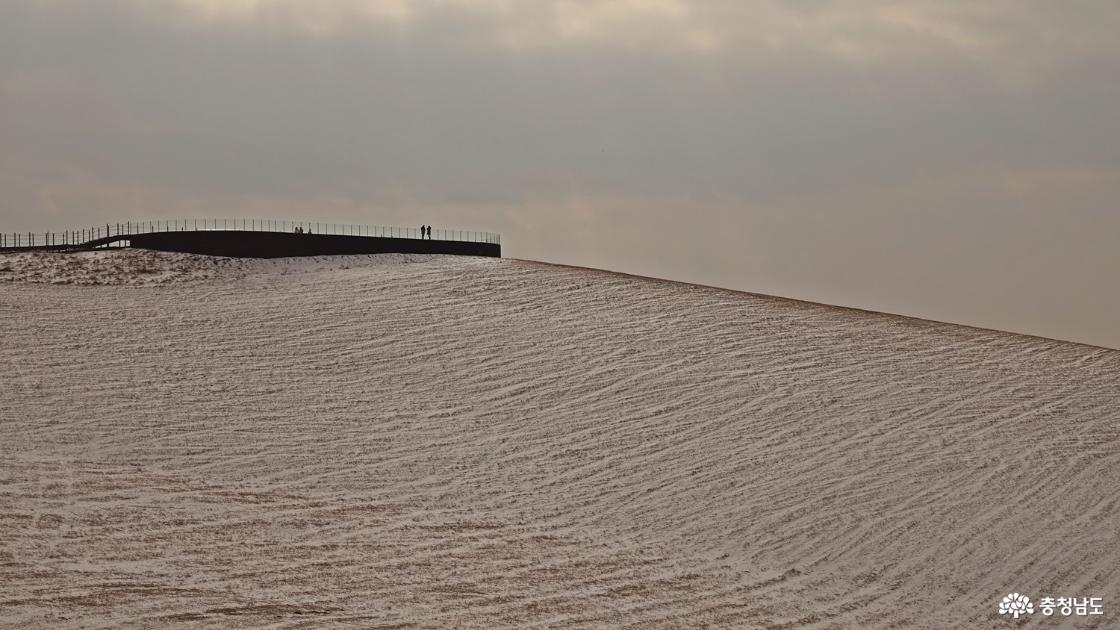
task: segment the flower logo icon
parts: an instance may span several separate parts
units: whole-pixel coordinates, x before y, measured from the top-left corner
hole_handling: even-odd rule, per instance
[[[1011,593],[1004,597],[1001,602],[999,608],[999,614],[1004,615],[1010,614],[1014,619],[1018,619],[1020,615],[1033,614],[1033,605],[1028,596],[1017,593]]]

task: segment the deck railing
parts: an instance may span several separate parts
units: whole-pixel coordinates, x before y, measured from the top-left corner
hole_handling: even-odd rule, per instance
[[[123,237],[158,232],[219,230],[224,231],[285,232],[369,237],[422,239],[428,237],[421,234],[420,227],[408,227],[262,219],[181,219],[177,220],[133,221],[92,226],[80,229],[51,232],[0,233],[0,249],[24,248],[77,247],[105,238]],[[436,228],[432,227],[430,239],[437,240],[501,244],[500,234],[482,231]]]

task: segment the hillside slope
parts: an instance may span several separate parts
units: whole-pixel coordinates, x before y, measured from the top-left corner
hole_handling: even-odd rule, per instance
[[[1012,627],[996,610],[1002,595],[1103,597],[1105,615],[1078,619],[1078,627],[1113,626],[1120,608],[1120,352],[1053,341],[659,281],[515,260],[416,256],[256,262],[119,252],[66,256],[0,257],[0,515],[0,627],[211,626],[433,628],[464,627],[810,627]],[[1036,614],[1028,625],[1075,622]],[[138,272],[160,280],[136,287]]]

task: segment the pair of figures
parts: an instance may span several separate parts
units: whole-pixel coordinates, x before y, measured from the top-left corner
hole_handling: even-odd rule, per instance
[[[426,238],[430,240],[431,238],[431,231],[432,229],[430,225],[421,225],[420,228],[420,235],[422,239]]]

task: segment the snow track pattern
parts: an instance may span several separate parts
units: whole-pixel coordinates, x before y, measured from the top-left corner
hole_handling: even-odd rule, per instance
[[[995,610],[1006,592],[1103,596],[1107,613],[1078,627],[1110,626],[1120,605],[1120,351],[526,261],[445,257],[398,258],[386,265],[358,256],[329,262],[238,262],[194,274],[184,257],[162,286],[50,286],[40,258],[33,279],[17,261],[0,289],[0,355],[5,374],[0,419],[0,627],[104,627],[649,628],[1007,627]],[[99,284],[128,284],[128,264],[105,267]]]

